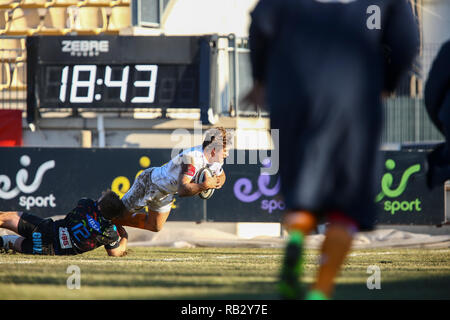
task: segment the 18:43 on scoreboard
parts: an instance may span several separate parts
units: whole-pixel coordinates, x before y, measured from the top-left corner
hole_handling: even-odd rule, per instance
[[[27,98],[28,110],[35,108],[149,108],[153,107],[164,108],[196,108],[208,103],[209,92],[210,50],[208,37],[99,36],[33,36],[27,38]]]
[[[151,104],[155,102],[155,96],[158,71],[158,65],[141,65],[82,65],[48,66],[45,70],[44,78],[47,84],[44,88],[44,96],[50,101],[57,101],[60,103],[80,104],[87,103],[91,104],[95,101],[113,103],[118,102],[136,104]],[[167,66],[165,68],[172,68],[172,76],[168,78],[163,79],[160,101],[171,99],[175,95],[176,81],[178,77],[176,68]],[[181,85],[186,92],[182,96],[182,101],[189,105],[194,104],[193,93],[195,86],[194,77],[186,78]]]

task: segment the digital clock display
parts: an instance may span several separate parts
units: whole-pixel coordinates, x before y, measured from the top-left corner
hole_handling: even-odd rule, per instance
[[[103,108],[201,108],[207,110],[210,102],[211,40],[210,36],[175,36],[171,37],[161,36],[32,36],[27,38],[27,112],[30,120],[39,108]]]
[[[133,107],[166,106],[180,106],[197,107],[197,76],[194,68],[189,66],[146,64],[114,65],[104,65],[92,64],[84,65],[78,64],[76,65],[52,65],[46,66],[41,79],[45,85],[41,87],[41,95],[44,99],[41,104],[50,107],[63,107],[67,105],[94,106],[107,105],[111,107],[120,107],[124,105],[129,105]]]

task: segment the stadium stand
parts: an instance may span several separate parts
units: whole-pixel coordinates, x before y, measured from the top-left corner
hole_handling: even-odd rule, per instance
[[[25,99],[26,81],[26,37],[33,35],[58,35],[77,34],[81,35],[118,34],[122,30],[131,26],[131,17],[130,0],[0,0],[0,109],[9,109],[17,106],[24,111],[26,103]]]
[[[111,1],[101,0],[27,0],[16,1],[6,0],[0,0],[0,35],[13,35],[28,36],[36,34],[49,35],[65,35],[72,32],[76,34],[88,34],[97,35],[103,33],[112,33],[117,34],[123,29],[131,26],[131,17],[130,0],[124,0]]]
[[[88,34],[97,35],[103,33],[110,33],[117,34],[123,29],[131,26],[130,0],[118,0],[114,1],[100,0],[26,0],[17,1],[4,0],[0,0],[0,35],[15,35],[28,36],[36,34],[47,35],[65,35],[72,32],[75,34]]]

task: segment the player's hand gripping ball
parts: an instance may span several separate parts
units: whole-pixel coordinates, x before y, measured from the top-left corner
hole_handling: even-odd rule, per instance
[[[195,178],[195,183],[201,184],[202,183],[205,181],[206,176],[210,177],[214,176],[213,175],[212,171],[208,168],[202,168],[198,173]],[[213,194],[215,189],[209,189],[199,193],[199,197],[206,200],[207,199],[211,198],[211,197]]]

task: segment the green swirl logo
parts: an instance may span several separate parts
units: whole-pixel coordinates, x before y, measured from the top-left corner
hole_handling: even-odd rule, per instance
[[[395,198],[401,195],[405,190],[407,186],[409,178],[415,173],[419,172],[421,169],[421,164],[416,164],[406,169],[402,176],[401,180],[397,188],[393,190],[391,188],[393,184],[393,177],[391,173],[384,174],[381,183],[381,187],[382,191],[376,196],[375,202],[379,202],[386,196],[390,198]],[[393,170],[396,165],[395,161],[391,159],[388,159],[385,164],[386,168],[389,170]]]

